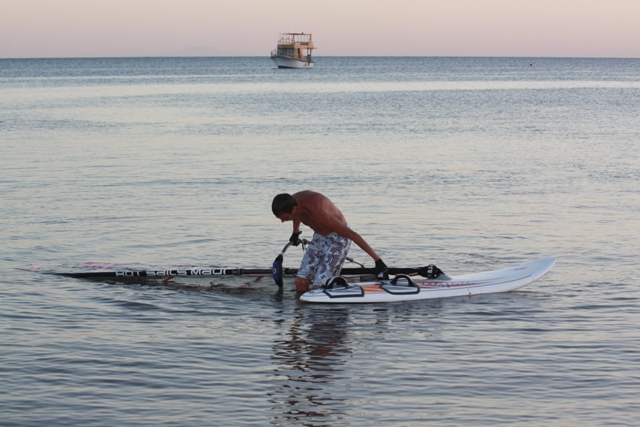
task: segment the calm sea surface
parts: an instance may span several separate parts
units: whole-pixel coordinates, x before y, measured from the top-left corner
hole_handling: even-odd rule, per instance
[[[636,426],[640,417],[640,172],[640,60],[507,58],[318,58],[313,70],[279,70],[266,58],[0,60],[0,426],[497,426]],[[498,269],[544,257],[558,259],[551,273],[518,292],[418,302],[326,307],[299,303],[290,282],[280,295],[268,280],[225,279],[161,286],[77,280],[19,270],[31,264],[69,270],[90,262],[153,265],[213,265],[268,268],[289,238],[291,224],[281,224],[269,211],[274,194],[310,189],[326,193],[390,266],[413,266],[434,263],[451,275]],[[285,254],[285,265],[296,267],[303,253],[296,247]],[[351,255],[371,265],[371,260],[354,244]]]

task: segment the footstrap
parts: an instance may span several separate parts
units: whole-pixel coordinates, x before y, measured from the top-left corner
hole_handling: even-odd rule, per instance
[[[414,283],[408,275],[399,274],[387,283],[381,284],[381,289],[393,295],[407,295],[416,294],[420,293],[420,287]]]
[[[323,283],[321,287],[323,289],[332,289],[341,287],[344,288],[349,287],[348,283],[344,277],[340,276],[333,276],[335,277],[330,277],[323,280]]]
[[[417,287],[417,286],[408,275],[400,274],[401,275],[396,275],[389,283],[395,286],[400,286]],[[407,280],[407,285],[399,284],[398,283],[399,280]]]

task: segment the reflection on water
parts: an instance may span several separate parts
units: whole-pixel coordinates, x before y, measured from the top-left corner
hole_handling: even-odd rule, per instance
[[[274,418],[289,421],[293,420],[309,426],[329,425],[322,423],[323,418],[326,423],[334,417],[346,413],[345,404],[348,396],[336,394],[335,382],[346,378],[345,365],[352,351],[348,328],[349,309],[317,310],[306,307],[297,307],[288,330],[279,333],[280,339],[275,342],[273,348],[274,378],[280,384],[273,393],[269,393],[275,414]]]
[[[418,370],[407,346],[415,347],[419,343],[425,344],[442,339],[438,327],[430,323],[440,315],[443,302],[436,300],[423,304],[401,303],[383,305],[377,304],[369,305],[319,306],[298,304],[293,311],[288,323],[278,323],[277,338],[273,345],[272,363],[274,388],[268,392],[272,408],[274,425],[332,426],[349,424],[342,421],[348,417],[362,417],[367,420],[367,413],[386,406],[390,397],[389,392],[397,389],[397,384],[388,384],[384,374],[385,369],[400,370],[407,374],[406,387],[425,375],[419,372],[426,370],[430,376],[430,366],[424,365]]]

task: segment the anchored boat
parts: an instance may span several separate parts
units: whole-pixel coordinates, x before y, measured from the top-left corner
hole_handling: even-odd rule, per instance
[[[312,68],[314,64],[312,57],[312,50],[315,48],[312,41],[312,35],[303,33],[281,33],[278,41],[277,48],[271,52],[271,58],[279,68]]]

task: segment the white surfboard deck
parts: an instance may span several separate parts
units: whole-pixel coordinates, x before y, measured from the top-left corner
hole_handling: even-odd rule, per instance
[[[415,287],[407,286],[407,281],[400,281],[394,286],[388,281],[377,281],[352,283],[347,287],[338,287],[331,289],[317,289],[307,292],[300,296],[301,301],[312,303],[374,303],[441,298],[513,291],[537,280],[550,270],[555,265],[555,258],[544,258],[539,260],[505,269],[451,277],[446,277],[435,279],[424,279],[416,276],[412,277]]]

